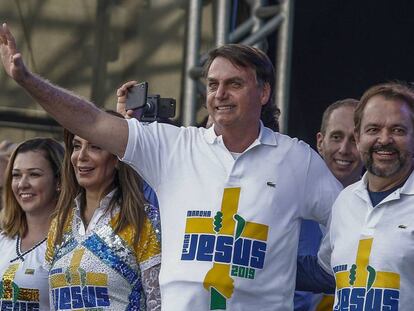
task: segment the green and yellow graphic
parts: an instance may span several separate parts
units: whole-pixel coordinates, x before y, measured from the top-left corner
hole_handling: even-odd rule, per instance
[[[267,246],[266,242],[268,237],[268,226],[252,222],[245,221],[238,213],[238,207],[241,188],[225,188],[223,196],[221,210],[212,217],[187,217],[182,260],[211,261],[213,265],[204,278],[203,286],[210,293],[210,310],[227,310],[227,300],[232,297],[234,290],[234,276],[246,279],[254,279],[256,269],[262,269]]]
[[[366,238],[359,241],[356,259],[355,263],[348,267],[348,265],[340,265],[333,268],[336,279],[336,303],[333,309],[334,311],[345,310],[398,310],[400,297],[400,275],[394,272],[380,271],[376,271],[370,264],[370,256],[373,242],[373,238]]]
[[[70,285],[78,285],[83,286],[87,285],[102,286],[108,286],[108,279],[107,275],[103,273],[99,273],[87,272],[79,266],[85,251],[85,249],[78,249],[74,251],[69,267],[63,272],[65,273],[54,274],[50,276],[50,282],[51,288],[57,288],[64,287]]]
[[[337,288],[340,289],[351,286],[356,287],[363,287],[368,290],[373,287],[379,288],[400,289],[400,275],[396,273],[390,272],[377,271],[369,265],[369,258],[371,251],[373,240],[373,238],[360,240],[355,264],[351,268],[349,271],[343,271],[335,273]]]
[[[0,283],[0,300],[9,300],[16,304],[17,301],[34,302],[39,302],[39,290],[37,289],[22,288],[17,285],[14,281],[17,271],[19,267],[19,263],[11,264],[7,269],[4,274]]]

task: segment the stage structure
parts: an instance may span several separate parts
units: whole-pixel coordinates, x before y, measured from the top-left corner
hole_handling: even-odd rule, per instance
[[[280,126],[280,132],[286,132],[288,127],[289,89],[292,36],[294,0],[281,0],[274,4],[269,4],[269,1],[257,0],[244,1],[249,5],[249,17],[231,30],[232,13],[237,12],[237,6],[240,1],[216,0],[213,6],[215,21],[215,45],[219,46],[225,43],[240,43],[255,46],[264,50],[267,45],[266,41],[271,34],[276,32],[277,48],[275,57],[276,79],[275,101],[281,111]],[[200,52],[202,10],[205,1],[199,0],[190,0],[188,10],[185,68],[184,73],[183,112],[182,122],[184,126],[194,125],[198,106],[197,99],[205,96],[205,86],[201,83],[202,67],[206,59],[206,55]]]
[[[120,82],[135,78],[147,79],[164,94],[175,97],[180,104],[176,121],[184,125],[195,125],[205,112],[201,106],[204,101],[205,87],[200,78],[207,48],[227,43],[241,43],[255,46],[265,50],[275,64],[277,74],[275,100],[281,111],[280,132],[287,132],[292,32],[294,0],[186,0],[132,1],[102,0],[93,2],[78,0],[74,3],[68,2],[70,14],[59,15],[61,7],[52,1],[23,2],[7,0],[11,2],[2,4],[1,18],[10,22],[30,67],[58,84],[76,91],[101,106],[113,106],[113,93]],[[0,106],[0,129],[6,128],[22,130],[16,140],[26,137],[24,131],[48,132],[59,137],[62,128],[43,111],[35,107],[31,99],[2,73],[0,80],[2,87],[2,102]],[[151,28],[151,36],[146,36],[149,21],[157,20]],[[43,53],[42,39],[49,46],[48,53]],[[167,52],[159,48],[167,43]],[[155,78],[160,72],[164,75],[161,79]],[[277,48],[269,49],[268,41]],[[75,50],[66,58],[66,51]],[[85,10],[76,9],[82,4]],[[3,136],[8,137],[2,129]],[[203,18],[205,22],[202,30]]]

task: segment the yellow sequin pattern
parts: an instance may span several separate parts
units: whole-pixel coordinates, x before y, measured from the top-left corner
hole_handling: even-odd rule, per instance
[[[18,301],[16,300],[22,301],[26,301],[39,302],[40,297],[38,289],[19,288],[14,282],[15,275],[19,267],[19,263],[16,263],[9,266],[5,272],[2,279],[3,285],[3,297],[0,297],[0,299]]]
[[[52,221],[48,232],[47,243],[46,251],[45,256],[45,260],[50,266],[52,263],[56,246],[55,242],[57,230],[57,220],[55,216]],[[71,228],[72,224],[73,214],[73,208],[71,212],[72,215],[67,218],[66,224],[63,231],[63,234],[69,232]]]
[[[134,244],[135,229],[129,225],[124,228],[118,233],[119,237],[123,239],[127,244],[134,251],[138,262],[144,262],[161,253],[161,247],[153,227],[151,223],[148,218],[145,218],[140,236],[138,244]],[[119,214],[111,219],[111,227],[115,228],[118,218]]]

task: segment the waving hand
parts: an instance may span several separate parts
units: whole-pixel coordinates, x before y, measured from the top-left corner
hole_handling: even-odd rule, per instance
[[[25,75],[27,74],[27,70],[22,60],[22,56],[17,49],[15,39],[10,30],[8,26],[5,23],[0,26],[0,55],[4,68],[8,75],[18,82],[24,79]]]

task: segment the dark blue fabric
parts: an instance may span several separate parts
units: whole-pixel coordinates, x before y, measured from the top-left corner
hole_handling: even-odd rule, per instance
[[[144,196],[147,201],[147,202],[156,207],[159,208],[158,200],[156,195],[153,189],[144,181],[143,182],[143,192]]]
[[[368,189],[369,196],[372,204],[374,208],[377,204],[378,204],[390,194],[399,188],[404,184],[400,184],[400,185],[388,190],[380,192],[373,192]]]
[[[317,255],[322,237],[322,233],[318,223],[314,221],[310,220],[303,220],[301,224],[301,228],[300,232],[298,250],[298,256],[304,256],[308,255],[317,256]],[[294,311],[308,311],[311,306],[313,294],[309,292],[295,291],[294,300]]]
[[[317,256],[307,255],[302,256],[298,256],[297,261],[296,289],[303,291],[310,291],[315,293],[319,293],[334,294],[335,290],[335,278],[330,274],[326,272],[318,263]]]
[[[318,223],[314,221],[310,220],[303,220],[301,226],[298,249],[298,255],[317,255],[322,238],[322,233]]]
[[[313,293],[302,291],[295,291],[294,296],[294,310],[297,311],[309,311],[312,304],[312,301]]]
[[[396,186],[388,190],[380,192],[376,192],[370,191],[369,186],[368,184],[367,189],[373,208],[374,207],[378,204],[390,194],[399,188],[401,188],[405,183],[408,178],[408,176],[403,182]]]

